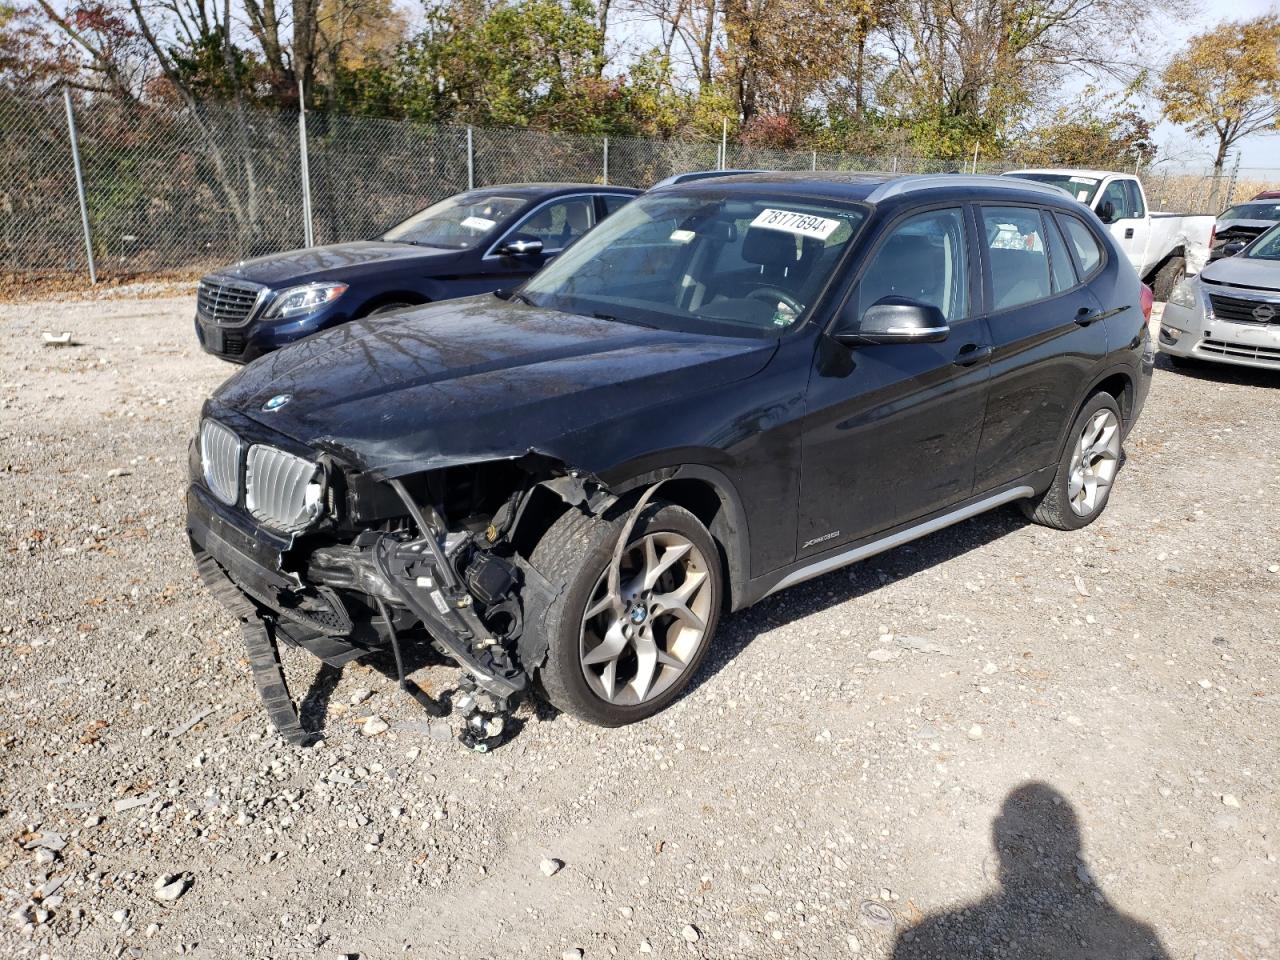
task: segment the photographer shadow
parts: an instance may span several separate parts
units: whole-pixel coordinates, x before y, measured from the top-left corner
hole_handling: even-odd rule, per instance
[[[1117,910],[1098,887],[1082,857],[1080,828],[1075,812],[1062,795],[1045,783],[1029,782],[1010,792],[993,824],[993,840],[997,853],[1000,890],[987,898],[957,910],[931,916],[897,936],[892,960],[975,960],[1000,957],[1035,958],[1045,960],[1167,960],[1168,955],[1152,927]]]

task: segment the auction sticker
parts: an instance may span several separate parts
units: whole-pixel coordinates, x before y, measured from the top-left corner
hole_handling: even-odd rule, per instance
[[[472,215],[467,217],[460,222],[461,227],[479,231],[486,231],[495,226],[496,221],[486,218]]]
[[[811,237],[822,240],[827,239],[840,225],[840,221],[799,212],[765,208],[752,222],[750,227],[756,227],[777,230],[797,235]]]

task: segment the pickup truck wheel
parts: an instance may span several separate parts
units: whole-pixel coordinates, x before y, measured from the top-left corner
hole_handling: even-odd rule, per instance
[[[1154,280],[1153,289],[1154,299],[1161,302],[1167,302],[1173,290],[1186,276],[1186,263],[1184,257],[1171,257],[1158,271]]]
[[[706,529],[690,512],[676,505],[656,501],[646,506],[634,525],[623,557],[617,594],[609,591],[609,565],[628,515],[605,521],[571,510],[554,523],[533,551],[532,564],[552,582],[566,585],[548,607],[542,622],[548,641],[547,658],[537,677],[547,699],[560,709],[594,725],[617,726],[642,720],[664,709],[688,685],[705,656],[718,621],[723,585],[717,547]]]
[[[1114,397],[1104,392],[1094,395],[1086,402],[1072,425],[1067,445],[1052,484],[1043,496],[1020,502],[1024,514],[1034,522],[1061,530],[1077,530],[1092,522],[1104,511],[1121,459],[1121,413]]]

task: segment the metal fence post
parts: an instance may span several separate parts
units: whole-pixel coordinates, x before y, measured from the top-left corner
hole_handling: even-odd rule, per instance
[[[603,138],[603,172],[602,181],[606,186],[609,182],[609,139],[607,136]]]
[[[816,163],[816,150],[813,149],[811,159],[811,171],[816,171],[817,168]]]
[[[1224,207],[1231,206],[1234,194],[1238,181],[1242,151],[1237,151],[1231,174],[1228,183],[1227,194],[1225,200]],[[1210,213],[1216,213],[1212,209]]]
[[[469,125],[466,129],[467,163],[467,181],[469,190],[474,189],[474,155],[473,128]]]
[[[722,134],[719,169],[723,170],[727,168],[727,118],[722,118]]]
[[[299,133],[300,171],[302,192],[304,237],[304,246],[310,247],[315,245],[311,189],[309,171],[309,159],[305,101],[303,88],[300,82],[299,87]]]
[[[96,269],[83,175],[78,145],[78,137],[69,87],[63,86],[67,122],[83,232],[89,273],[91,284],[96,284]]]

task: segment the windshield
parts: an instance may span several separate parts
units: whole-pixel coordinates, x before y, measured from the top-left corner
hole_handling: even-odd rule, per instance
[[[1251,259],[1280,260],[1280,223],[1276,226],[1270,228],[1262,234],[1247,247],[1236,256]]]
[[[482,192],[467,192],[441,201],[419,212],[386,232],[381,240],[460,250],[475,247],[498,225],[505,222],[525,204],[525,199]]]
[[[1087,205],[1091,205],[1101,180],[1094,178],[1064,173],[1016,173],[1007,175],[1060,187],[1068,192],[1075,199]]]
[[[1280,221],[1280,203],[1249,203],[1234,206],[1227,209],[1219,216],[1218,220],[1257,220]]]
[[[798,323],[818,298],[866,216],[864,208],[783,196],[751,196],[718,193],[711,188],[698,191],[644,195],[614,214],[525,284],[520,293],[529,302],[546,308],[664,328],[742,336],[772,336]]]

